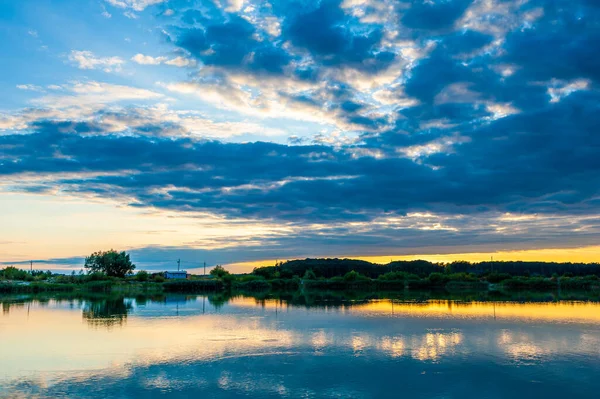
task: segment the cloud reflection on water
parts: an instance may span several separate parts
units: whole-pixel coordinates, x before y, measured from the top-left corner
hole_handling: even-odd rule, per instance
[[[576,360],[580,379],[600,370],[595,361],[600,354],[600,303],[508,303],[431,301],[421,303],[384,300],[325,307],[298,307],[279,300],[257,301],[253,298],[233,298],[230,302],[216,306],[200,298],[178,298],[158,301],[123,301],[117,308],[125,311],[126,323],[102,324],[114,318],[114,310],[104,307],[115,299],[92,305],[85,301],[51,301],[44,305],[36,302],[10,307],[5,305],[0,327],[3,340],[0,374],[0,397],[20,392],[43,397],[108,397],[123,389],[126,397],[142,397],[151,393],[184,394],[204,393],[218,398],[245,394],[263,396],[306,397],[373,397],[375,386],[385,387],[398,379],[433,372],[447,376],[451,367],[471,373],[475,371],[501,373],[516,381],[521,377],[519,368],[525,366],[539,374],[536,378],[549,381],[559,371],[567,382],[573,370],[564,364]],[[388,369],[407,371],[404,376],[386,381]],[[363,367],[369,378],[354,376],[357,367]],[[101,309],[96,322],[90,309]],[[354,382],[347,381],[350,374]]]

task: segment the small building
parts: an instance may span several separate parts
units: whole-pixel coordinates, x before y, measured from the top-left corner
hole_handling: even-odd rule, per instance
[[[185,271],[165,271],[164,274],[164,278],[167,279],[187,279],[187,272]]]

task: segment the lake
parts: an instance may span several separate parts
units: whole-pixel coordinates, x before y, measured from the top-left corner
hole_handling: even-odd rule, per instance
[[[236,397],[337,398],[596,398],[600,390],[600,304],[596,302],[551,301],[541,302],[427,300],[314,300],[308,303],[294,299],[256,299],[251,297],[161,296],[152,297],[38,298],[0,297],[0,398],[232,398]]]

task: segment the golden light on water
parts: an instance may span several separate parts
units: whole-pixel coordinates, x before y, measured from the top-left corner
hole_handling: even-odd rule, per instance
[[[87,304],[81,301],[18,304],[11,306],[5,303],[0,318],[1,341],[0,354],[4,367],[0,365],[0,380],[19,378],[34,372],[40,386],[46,386],[65,378],[87,380],[90,374],[128,377],[134,367],[176,363],[185,364],[196,362],[223,362],[232,359],[265,355],[276,356],[298,353],[317,354],[347,352],[354,356],[383,356],[431,362],[438,362],[450,357],[467,355],[475,350],[506,358],[514,362],[526,362],[564,353],[600,353],[600,336],[585,331],[597,329],[600,324],[600,303],[579,302],[526,303],[504,302],[458,302],[443,300],[432,300],[424,302],[405,302],[386,300],[363,302],[346,301],[342,305],[306,308],[276,300],[260,300],[244,297],[234,298],[221,309],[210,306],[207,314],[200,314],[200,297],[181,302],[181,307],[155,305],[139,308],[133,303],[131,313],[119,323],[113,324],[86,319],[85,311]],[[156,387],[173,385],[178,381],[164,381],[158,378],[143,382]],[[546,331],[545,335],[539,336],[538,331]]]
[[[563,323],[600,323],[600,303],[590,302],[528,302],[524,303],[510,302],[465,302],[446,300],[431,300],[423,302],[412,302],[385,299],[381,300],[373,300],[366,303],[347,301],[343,304],[343,311],[348,313],[366,316],[384,316],[391,315],[413,317],[430,317],[471,319],[476,318],[510,319],[554,322]],[[232,306],[251,308],[257,306],[258,303],[266,309],[284,308],[288,306],[279,300],[257,300],[253,298],[239,297],[231,301]],[[339,312],[339,308],[331,306],[334,312]],[[327,301],[320,304],[327,305]]]

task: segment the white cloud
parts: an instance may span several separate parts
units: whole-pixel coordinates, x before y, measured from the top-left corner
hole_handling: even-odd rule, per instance
[[[28,34],[33,37],[38,37],[38,32],[35,30],[30,30],[29,29]]]
[[[447,86],[435,96],[435,104],[462,103],[473,103],[477,102],[481,98],[481,94],[473,91],[470,89],[471,83],[460,82],[458,83],[454,83]]]
[[[126,17],[130,19],[137,19],[138,17],[138,15],[131,11],[126,11],[122,14]]]
[[[195,66],[196,62],[193,60],[179,56],[175,58],[167,61],[166,60],[165,64],[173,66],[182,67]]]
[[[382,104],[400,108],[406,108],[415,106],[419,104],[419,100],[412,98],[405,94],[401,86],[392,86],[392,87],[375,91],[372,96],[374,100]]]
[[[345,133],[366,130],[364,126],[351,123],[337,111],[329,109],[331,94],[324,81],[319,83],[298,81],[291,79],[285,79],[264,77],[260,80],[241,74],[236,75],[230,74],[227,78],[217,83],[196,81],[198,82],[157,83],[171,92],[187,95],[192,95],[213,106],[253,117],[287,119],[311,122],[323,125],[332,125]],[[303,101],[297,98],[308,93],[317,102]],[[209,68],[204,68],[201,72],[210,74]]]
[[[264,124],[250,121],[214,121],[199,112],[191,110],[172,110],[166,104],[155,102],[168,100],[163,94],[144,89],[93,81],[84,81],[61,86],[50,85],[63,91],[57,93],[44,95],[30,102],[34,107],[10,114],[0,114],[0,135],[2,130],[28,132],[34,122],[41,120],[53,120],[79,122],[94,122],[102,126],[102,133],[127,133],[144,126],[156,126],[161,128],[147,133],[153,135],[232,140],[249,135],[267,137],[285,137],[290,133],[277,128],[265,127]],[[151,105],[132,106],[131,101],[150,102]],[[71,126],[65,124],[64,130],[70,132]],[[24,90],[31,90],[30,85],[22,85]],[[121,101],[127,101],[126,106],[121,105]],[[36,89],[42,87],[32,86]]]
[[[153,5],[162,3],[167,0],[104,0],[115,7],[124,8],[130,8],[136,11],[143,11],[147,7]]]
[[[225,11],[230,12],[238,12],[242,9],[244,4],[244,0],[227,0],[228,5],[225,9]]]
[[[43,91],[45,90],[41,87],[36,85],[30,84],[20,84],[15,86],[20,90],[37,91]]]
[[[550,102],[559,102],[563,98],[567,96],[576,91],[584,90],[588,90],[590,86],[591,81],[587,79],[576,79],[571,81],[554,80],[549,83],[547,91],[551,98]]]
[[[161,94],[153,91],[127,86],[110,84],[101,82],[90,81],[84,82],[76,82],[65,88],[68,93],[61,95],[49,95],[41,97],[32,101],[33,104],[51,109],[58,109],[72,107],[88,107],[96,109],[105,104],[118,102],[126,100],[153,100],[165,97]]]
[[[441,137],[437,139],[421,145],[416,145],[407,147],[399,148],[396,151],[401,154],[414,160],[418,160],[419,158],[424,157],[438,153],[450,153],[454,152],[454,147],[463,143],[466,143],[472,140],[468,137],[456,134],[452,136]]]
[[[131,60],[137,63],[144,65],[157,65],[164,64],[172,66],[182,67],[195,66],[196,62],[191,59],[179,56],[174,58],[170,60],[166,57],[162,56],[158,57],[154,57],[138,53]]]
[[[269,128],[257,123],[244,121],[240,122],[225,121],[221,122],[214,121],[195,111],[185,110],[170,110],[166,104],[156,104],[158,105],[146,108],[127,109],[122,112],[106,113],[97,120],[113,131],[124,131],[128,129],[150,125],[167,126],[160,131],[160,135],[169,136],[184,136],[217,139],[229,139],[250,134],[271,137],[278,136],[283,137],[288,133],[279,129]]]
[[[106,10],[102,12],[101,15],[106,18],[111,18],[112,16],[112,14],[111,14],[107,11]]]
[[[158,65],[166,61],[168,57],[153,57],[139,53],[132,57],[132,61],[133,61],[139,64],[146,65]]]
[[[80,69],[88,69],[92,70],[97,69],[101,69],[107,73],[120,71],[124,62],[121,58],[115,56],[111,57],[97,57],[90,51],[82,51],[72,50],[68,58],[72,62]]]
[[[281,24],[279,20],[275,17],[265,17],[264,20],[263,27],[266,32],[270,35],[274,37],[277,37],[281,35]]]
[[[543,15],[543,8],[523,8],[524,0],[511,0],[507,1],[499,0],[475,0],[465,12],[460,20],[455,23],[456,27],[460,29],[469,29],[493,35],[497,38],[503,38],[507,32],[525,24],[530,24]]]
[[[485,105],[487,111],[493,114],[492,119],[497,119],[505,117],[510,115],[519,113],[520,111],[509,103],[499,103],[489,102]]]

